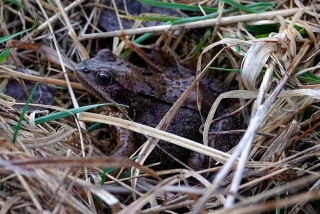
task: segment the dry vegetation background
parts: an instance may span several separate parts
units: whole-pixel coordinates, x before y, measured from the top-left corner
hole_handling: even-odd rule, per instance
[[[113,8],[111,2],[77,0],[73,1],[8,0],[0,2],[1,32],[1,89],[8,94],[0,97],[0,165],[1,181],[0,201],[1,213],[207,213],[263,213],[267,211],[281,213],[320,213],[320,208],[317,204],[320,197],[319,187],[318,132],[320,114],[318,102],[320,98],[319,87],[319,60],[320,4],[316,1],[273,1],[261,3],[242,1],[179,1],[179,4],[215,8],[216,12],[204,9],[194,12],[185,8],[177,13],[180,17],[204,17],[178,24],[143,27],[140,20],[136,20],[133,28],[124,30],[105,32],[99,20],[105,8]],[[154,43],[178,61],[198,71],[206,70],[207,66],[216,67],[210,71],[223,70],[226,85],[234,84],[231,91],[221,95],[213,106],[203,129],[205,142],[217,104],[223,99],[237,98],[243,106],[247,106],[246,118],[250,123],[248,130],[238,148],[228,153],[223,153],[177,137],[169,136],[177,144],[210,156],[222,165],[198,173],[188,169],[169,170],[156,173],[127,158],[111,158],[105,155],[108,140],[99,141],[98,137],[103,128],[85,131],[84,122],[79,123],[76,116],[61,118],[54,117],[40,123],[30,111],[23,113],[26,98],[19,104],[13,105],[12,94],[8,95],[10,88],[17,94],[24,94],[26,87],[30,92],[35,82],[41,83],[35,93],[47,98],[34,105],[50,112],[64,112],[77,106],[77,100],[81,107],[98,101],[72,77],[76,62],[94,56],[101,48],[112,48],[117,55],[141,35],[150,32],[155,34],[141,43],[148,50]],[[129,178],[117,179],[109,175],[102,176],[105,168],[133,167],[143,169],[147,174],[140,175],[138,180]],[[83,121],[123,124],[135,128],[134,124],[117,119],[112,119],[96,114],[81,113],[79,118]],[[143,131],[151,136],[166,137],[162,132],[152,129]],[[205,175],[209,172],[220,173],[208,179]],[[12,86],[13,82],[23,85],[22,90]],[[16,36],[14,34],[30,28],[27,33]],[[124,10],[117,15],[125,16]],[[166,175],[164,180],[157,175]],[[35,21],[37,26],[30,30]],[[206,20],[204,13],[210,15]],[[15,138],[15,130],[19,131]]]

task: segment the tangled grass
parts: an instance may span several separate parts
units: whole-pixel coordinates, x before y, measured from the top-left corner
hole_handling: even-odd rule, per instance
[[[54,104],[36,104],[30,99],[18,104],[11,96],[1,95],[0,110],[0,171],[2,176],[0,199],[1,213],[156,213],[160,212],[181,213],[255,213],[271,211],[293,213],[316,213],[320,210],[312,200],[319,200],[318,145],[319,108],[317,102],[320,97],[318,90],[319,84],[319,3],[311,1],[278,1],[263,3],[234,2],[229,0],[196,2],[182,0],[176,3],[156,2],[159,6],[178,10],[181,17],[160,16],[156,14],[144,14],[133,16],[117,9],[116,16],[132,20],[132,28],[105,32],[98,21],[105,8],[114,8],[106,2],[77,0],[73,1],[21,1],[8,0],[0,2],[1,13],[1,87],[4,92],[11,80],[16,80],[22,85],[27,82],[37,82],[55,86]],[[197,70],[199,76],[178,100],[157,128],[148,127],[118,118],[83,112],[98,106],[89,104],[96,101],[72,76],[76,63],[93,55],[100,49],[110,47],[116,55],[132,53],[127,48],[142,47],[149,49],[156,45],[178,62]],[[84,122],[98,122],[125,127],[187,148],[209,156],[222,165],[198,172],[188,169],[175,169],[156,172],[142,165],[154,147],[155,138],[150,138],[141,150],[136,162],[125,157],[113,158],[106,155],[112,140],[99,140],[99,135],[105,128],[92,129]],[[233,90],[220,95],[213,105],[203,127],[203,145],[162,131],[190,91],[204,75],[208,69],[215,74],[218,69],[224,78],[224,84]],[[241,103],[246,120],[249,125],[247,130],[233,130],[228,132],[246,132],[237,147],[226,153],[207,147],[211,121],[221,100],[236,99]],[[116,178],[107,172],[111,167],[140,169],[143,175],[136,170],[123,178]],[[42,107],[52,114],[36,118],[34,113],[26,112],[28,106]],[[155,20],[163,24],[143,28],[143,20]],[[207,172],[216,173],[212,180],[206,177]],[[28,73],[17,72],[19,67]],[[40,92],[36,89],[29,97]],[[17,106],[25,106],[24,111]],[[142,1],[151,4],[155,1]]]

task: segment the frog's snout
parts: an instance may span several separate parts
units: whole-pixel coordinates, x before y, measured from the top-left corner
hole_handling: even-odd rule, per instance
[[[85,70],[85,66],[84,63],[80,63],[76,65],[75,70],[78,72],[83,72]]]

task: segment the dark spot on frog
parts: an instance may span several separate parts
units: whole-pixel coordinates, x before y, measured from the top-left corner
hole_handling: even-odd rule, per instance
[[[211,126],[210,130],[212,131],[210,132],[214,132],[212,133],[217,132],[220,130],[220,126],[218,125],[213,125],[215,126]]]
[[[152,93],[153,94],[155,90],[155,86],[154,86],[149,83],[147,83],[148,88],[150,89],[150,93]]]
[[[172,69],[172,72],[173,74],[178,72],[178,70],[176,69]]]
[[[149,111],[149,113],[153,115],[156,114],[156,109],[151,108]]]
[[[183,81],[181,82],[183,86],[189,86],[189,82],[187,81]]]
[[[174,85],[177,86],[181,85],[180,84],[180,81],[174,81]]]
[[[144,76],[152,76],[152,72],[151,72],[147,70],[143,69],[142,71],[141,69],[141,74]]]

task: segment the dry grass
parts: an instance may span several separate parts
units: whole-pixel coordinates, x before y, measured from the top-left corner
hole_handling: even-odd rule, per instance
[[[78,116],[55,120],[38,125],[34,125],[34,114],[24,115],[24,120],[15,143],[11,142],[21,114],[10,97],[1,95],[0,106],[0,160],[1,186],[0,201],[1,213],[156,213],[160,212],[221,213],[255,213],[284,210],[291,214],[300,212],[313,213],[319,212],[319,208],[311,201],[320,199],[319,184],[318,138],[319,122],[319,65],[319,4],[311,4],[307,1],[277,1],[272,10],[255,14],[236,9],[228,13],[221,13],[225,9],[231,9],[227,3],[204,2],[218,8],[217,17],[206,20],[180,24],[149,27],[141,27],[139,20],[133,29],[103,33],[99,25],[99,16],[105,5],[96,1],[55,1],[54,6],[46,1],[24,0],[23,4],[26,10],[20,9],[9,1],[0,1],[1,27],[0,38],[31,27],[39,11],[39,23],[34,30],[1,44],[3,50],[11,47],[11,54],[1,65],[1,89],[5,88],[9,78],[27,82],[32,81],[66,87],[69,91],[56,89],[54,105],[42,105],[51,112],[67,109],[88,104],[93,99],[72,76],[76,63],[93,55],[100,49],[113,47],[113,52],[118,54],[127,46],[133,47],[131,41],[142,33],[154,32],[153,40],[141,44],[149,49],[154,42],[180,62],[190,66],[197,64],[198,77],[178,100],[156,129],[120,119],[93,113],[82,113]],[[103,129],[87,132],[85,126],[88,121],[117,125],[170,142],[209,156],[223,165],[199,172],[186,169],[180,169],[157,172],[142,166],[157,140],[151,137],[140,151],[141,156],[135,162],[125,158],[110,158],[106,154],[109,141],[99,141],[98,136]],[[238,89],[221,94],[212,107],[203,128],[203,145],[162,131],[172,118],[192,89],[204,75],[209,66],[224,68],[242,69],[240,74],[230,73],[225,80],[226,86],[238,81]],[[248,129],[236,148],[226,153],[207,147],[211,121],[221,100],[237,98],[243,106],[250,100],[255,101],[248,105],[247,118],[250,122]],[[143,170],[146,174],[139,175],[137,170],[133,170],[130,178],[118,179],[107,174],[108,180],[101,186],[103,169],[112,167],[122,167]],[[209,33],[199,53],[191,54],[206,31]],[[276,27],[266,35],[259,34],[256,30],[272,24]],[[16,72],[13,66],[20,66],[31,71],[32,75]],[[205,176],[208,171],[218,173],[208,181]],[[163,181],[158,175],[166,175]],[[242,1],[243,6],[249,2]]]

